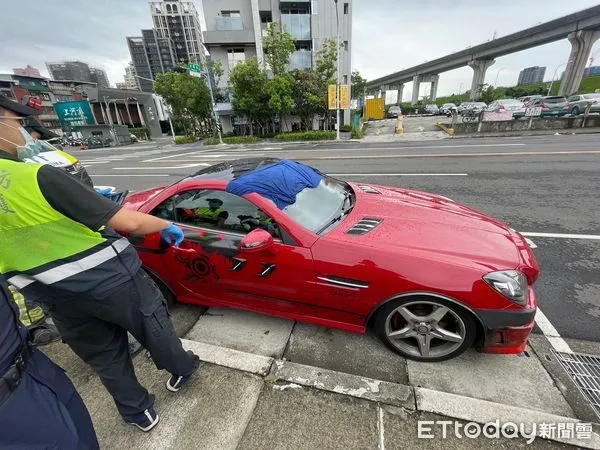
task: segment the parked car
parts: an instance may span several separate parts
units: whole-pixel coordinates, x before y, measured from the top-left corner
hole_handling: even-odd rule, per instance
[[[480,351],[495,353],[522,353],[534,324],[537,300],[533,286],[539,275],[538,263],[525,238],[500,221],[445,197],[409,189],[338,180],[310,167],[293,161],[264,158],[254,158],[223,162],[206,168],[171,185],[156,187],[126,196],[123,206],[170,220],[183,228],[185,239],[178,248],[168,245],[157,232],[143,237],[129,236],[146,268],[171,301],[238,308],[361,333],[371,326],[386,345],[406,358],[431,362],[452,359],[474,345]],[[219,220],[197,213],[217,198],[220,205]]]
[[[470,111],[474,113],[479,113],[487,108],[488,105],[484,102],[467,102],[469,103],[464,103],[459,106],[458,109],[460,113],[464,112],[465,111]],[[461,106],[463,107],[461,111]]]
[[[387,112],[387,117],[390,118],[396,118],[401,115],[402,115],[402,111],[400,106],[396,105],[391,105],[393,106],[390,106]]]
[[[447,115],[447,116],[452,114],[452,110],[453,111],[457,110],[457,106],[453,103],[444,103],[440,109],[440,113],[443,114]]]
[[[588,104],[591,104],[590,113],[600,113],[600,93],[592,93],[588,94],[584,94],[574,95],[570,97],[564,107],[564,114],[578,115],[584,113],[585,110]]]
[[[527,108],[532,101],[538,98],[540,98],[543,96],[541,95],[532,95],[528,96],[520,97],[521,98],[517,99],[523,103],[525,108]]]
[[[425,113],[427,114],[438,115],[440,110],[438,106],[435,104],[427,104],[429,105],[425,105]]]
[[[461,115],[464,110],[470,109],[470,108],[473,103],[474,102],[462,102],[457,108],[457,112]]]
[[[541,117],[549,117],[551,116],[558,117],[566,114],[565,106],[567,101],[565,97],[561,96],[547,96],[543,97],[537,98],[530,102],[528,108],[533,108],[542,107]]]
[[[514,118],[518,118],[524,116],[525,112],[525,109],[522,102],[516,99],[502,99],[492,102],[486,109],[486,111],[497,112],[502,112],[507,111],[511,112]]]

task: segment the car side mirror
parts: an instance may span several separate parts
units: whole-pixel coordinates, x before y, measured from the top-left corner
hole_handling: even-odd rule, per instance
[[[240,243],[240,247],[241,251],[246,252],[256,252],[263,251],[269,249],[273,245],[274,241],[273,236],[268,232],[262,229],[255,229],[249,233],[242,239]]]

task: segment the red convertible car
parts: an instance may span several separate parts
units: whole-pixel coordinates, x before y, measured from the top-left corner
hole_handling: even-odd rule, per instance
[[[455,357],[473,345],[480,351],[496,353],[522,353],[534,324],[537,300],[532,287],[540,273],[536,259],[524,237],[499,221],[442,196],[395,187],[340,181],[295,161],[259,158],[225,162],[211,166],[170,186],[158,187],[127,196],[124,206],[161,217],[181,225],[186,238],[178,248],[169,245],[157,234],[129,238],[138,250],[145,267],[170,300],[210,306],[233,307],[361,333],[371,326],[386,345],[406,358],[422,361],[440,361]]]

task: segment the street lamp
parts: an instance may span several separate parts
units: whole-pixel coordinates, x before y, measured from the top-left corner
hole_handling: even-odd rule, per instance
[[[551,90],[552,87],[556,76],[556,74],[559,68],[568,64],[568,62],[566,63],[564,63],[556,67],[553,75],[547,92],[547,96],[550,96]]]
[[[340,50],[340,40],[339,19],[339,15],[338,0],[334,0],[336,12],[336,32],[337,36],[336,57],[336,62],[337,66],[336,70],[337,74],[336,93],[336,140],[340,140]]]
[[[505,69],[503,68],[499,68],[497,72],[496,78],[495,80],[494,87],[497,87],[499,73],[502,72],[500,71]]]
[[[170,105],[168,105],[169,115],[168,117],[169,121],[170,128],[172,135],[174,144],[176,139],[174,129],[171,117],[172,113],[172,110]],[[134,77],[154,83],[154,80],[149,78],[142,77],[137,75],[133,75]],[[139,108],[139,102],[138,104],[138,110]]]

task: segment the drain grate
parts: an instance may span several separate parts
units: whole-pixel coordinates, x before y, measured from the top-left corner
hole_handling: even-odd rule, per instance
[[[554,352],[557,358],[567,373],[568,373],[598,416],[600,418],[600,356],[595,356],[576,353],[562,353]]]

